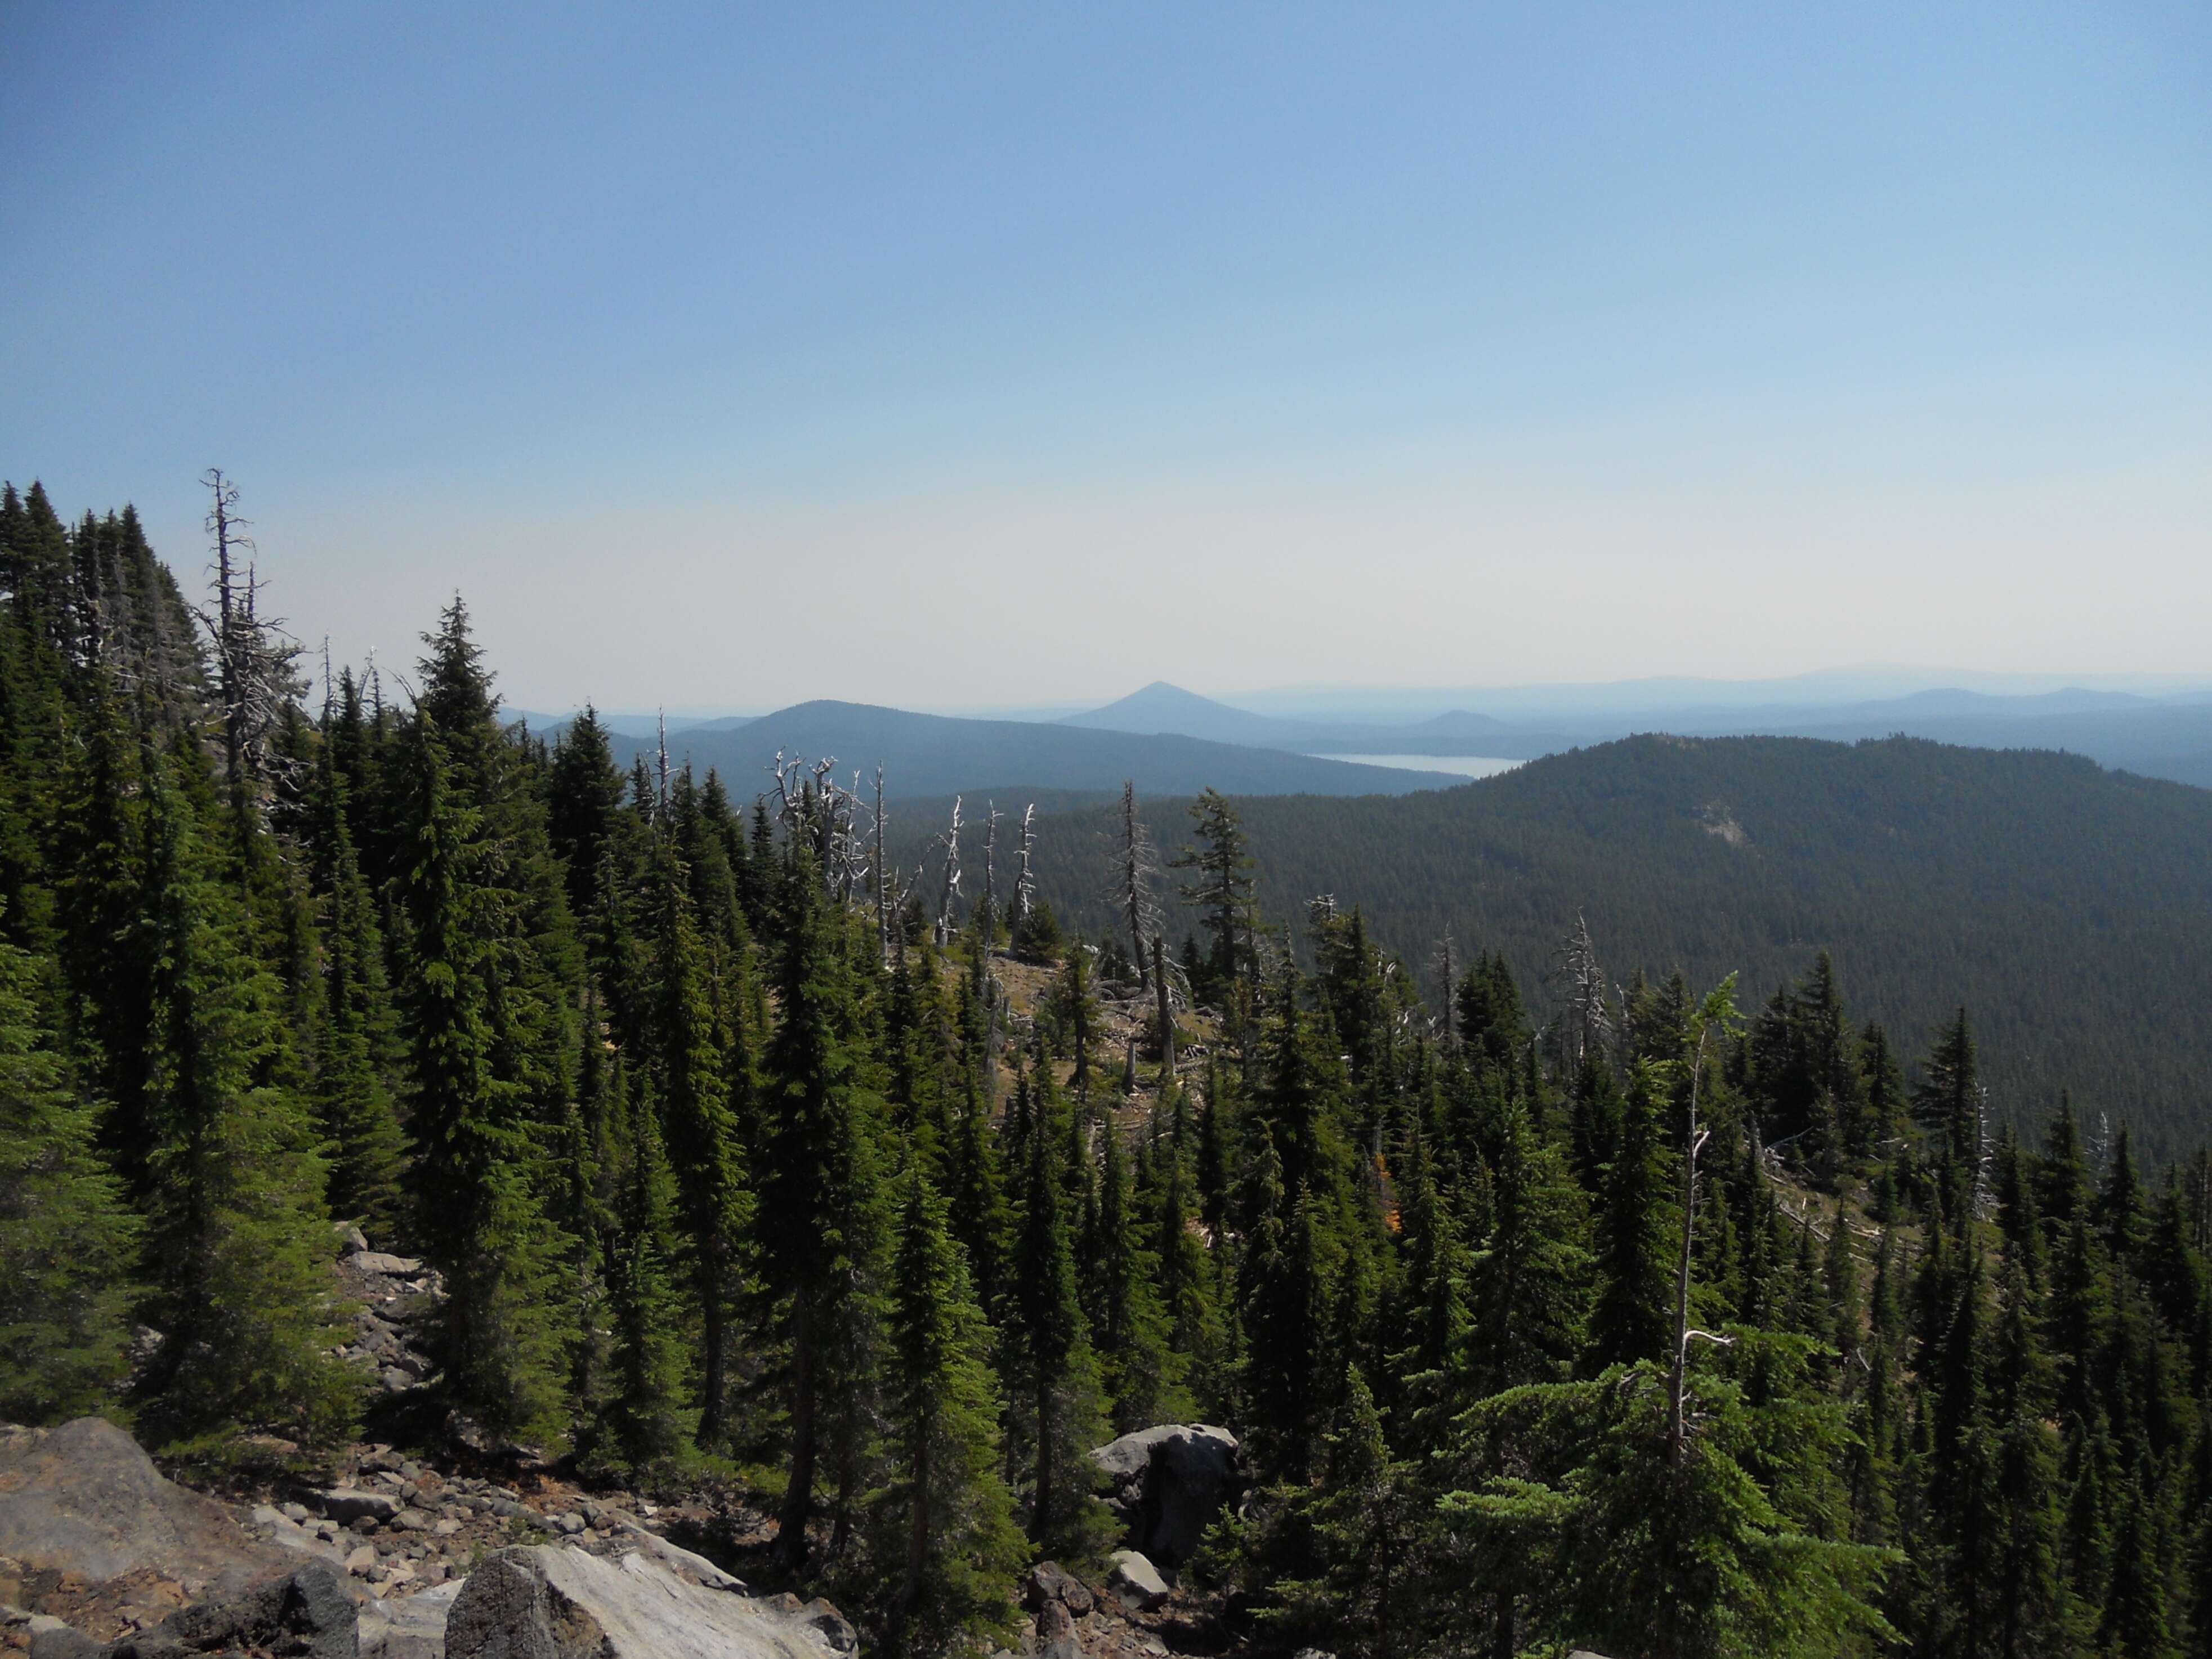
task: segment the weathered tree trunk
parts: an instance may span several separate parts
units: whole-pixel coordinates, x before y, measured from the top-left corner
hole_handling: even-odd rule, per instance
[[[877,921],[879,947],[884,964],[888,968],[891,962],[889,916],[889,876],[884,856],[883,768],[879,765],[876,771],[873,835]]]
[[[702,1409],[696,1442],[703,1449],[714,1449],[722,1437],[726,1381],[726,1307],[721,1288],[722,1255],[718,1248],[710,1253],[701,1277],[702,1336],[705,1349]]]
[[[896,1600],[897,1608],[902,1616],[910,1612],[919,1600],[927,1561],[927,1549],[932,1529],[929,1499],[931,1467],[929,1436],[919,1436],[911,1468],[913,1492],[910,1503],[905,1565]]]
[[[1165,969],[1164,939],[1157,932],[1152,938],[1151,957],[1158,1026],[1161,1066],[1160,1089],[1164,1096],[1176,1075],[1176,1037],[1169,984]]]
[[[817,1444],[816,1358],[812,1334],[803,1299],[794,1304],[792,1325],[792,1460],[786,1494],[780,1512],[775,1554],[787,1571],[794,1571],[805,1562],[808,1551],[806,1528],[811,1518]]]
[[[1686,1139],[1682,1227],[1678,1269],[1677,1313],[1674,1359],[1669,1376],[1668,1456],[1669,1463],[1679,1468],[1683,1459],[1686,1443],[1685,1405],[1686,1357],[1692,1334],[1688,1322],[1696,1194],[1696,1162],[1705,1137],[1698,1127],[1697,1108],[1709,1027],[1701,1029],[1695,1056]]]

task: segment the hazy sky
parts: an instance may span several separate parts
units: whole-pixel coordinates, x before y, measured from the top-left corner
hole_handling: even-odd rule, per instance
[[[1160,676],[1214,692],[1295,681],[1459,684],[1689,672],[1753,676],[1875,660],[2069,671],[2212,669],[2212,7],[2125,4],[1267,6],[132,7],[17,3],[0,9],[0,476],[43,478],[65,512],[136,500],[173,565],[202,565],[196,474],[218,462],[241,481],[277,609],[346,658],[404,659],[447,593],[464,590],[514,702],[762,707],[823,695],[933,706],[1105,697]]]

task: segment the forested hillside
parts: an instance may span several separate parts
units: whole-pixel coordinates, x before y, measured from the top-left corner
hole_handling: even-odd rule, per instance
[[[866,806],[798,769],[750,801],[710,774],[625,769],[588,717],[549,746],[509,726],[459,598],[431,625],[406,698],[347,672],[308,706],[291,647],[228,556],[218,484],[216,591],[188,611],[127,514],[64,526],[38,490],[0,502],[0,1416],[31,1424],[109,1413],[194,1478],[310,1467],[368,1424],[435,1467],[535,1468],[683,1497],[713,1547],[760,1587],[835,1594],[880,1652],[984,1654],[1018,1637],[1018,1575],[1042,1557],[1096,1580],[1115,1534],[1089,1450],[1121,1429],[1192,1418],[1234,1428],[1254,1489],[1181,1567],[1170,1635],[1190,1653],[1538,1656],[2185,1656],[2212,1640],[2212,1159],[2148,1166],[2124,1129],[2104,1145],[2062,1110],[2023,1138],[1999,1130],[1982,1079],[2010,1065],[1997,1005],[1921,1033],[1867,1019],[1899,979],[1972,967],[1870,923],[1839,978],[1772,869],[1840,860],[1831,892],[1948,903],[1954,932],[2024,950],[2034,919],[2097,890],[2104,927],[2171,867],[2086,882],[2066,860],[2118,830],[2166,860],[2200,823],[2193,797],[2005,757],[1960,764],[1922,745],[1630,744],[1521,776],[1496,818],[1480,789],[1398,804],[1200,800],[1184,859],[1156,860],[1133,800],[1106,839],[1060,838],[1064,883],[1117,887],[1097,947],[1071,942],[1028,883],[1016,826],[912,881],[878,854]],[[1366,880],[1424,935],[1424,867],[1552,940],[1578,904],[1663,920],[1635,879],[1766,896],[1773,946],[1806,970],[1772,1001],[1705,969],[1615,989],[1584,936],[1543,1030],[1525,976],[1474,927],[1434,1006],[1346,899]],[[422,1256],[434,1284],[425,1376],[383,1373],[348,1344],[334,1223]],[[2031,765],[2057,789],[2016,883],[1998,881],[1967,830],[2017,843]],[[1297,913],[1302,968],[1267,933],[1277,894],[1338,893]],[[2037,943],[2052,981],[2088,978],[2072,937]],[[1721,954],[1766,924],[1713,921],[1695,947]],[[1939,872],[1923,881],[1863,848],[1896,839]],[[2170,984],[2196,983],[2175,934],[2151,933]],[[2202,888],[2168,885],[2165,908],[2193,922]]]
[[[1241,800],[1266,915],[1300,939],[1306,900],[1329,892],[1422,975],[1423,995],[1436,1002],[1426,965],[1449,929],[1461,953],[1501,951],[1540,1011],[1558,1010],[1557,948],[1580,913],[1616,979],[1681,968],[1700,983],[1739,971],[1747,994],[1762,998],[1830,951],[1855,1001],[1913,1045],[1965,1005],[1990,1042],[1993,1106],[2010,1122],[2039,1121],[2068,1088],[2084,1113],[2127,1121],[2162,1156],[2196,1144],[2212,1121],[2212,1035],[2189,988],[2212,983],[2212,792],[2100,770],[2090,761],[2043,752],[1957,749],[1915,739],[1836,744],[1801,739],[1649,738],[1558,756],[1451,791],[1349,804],[1306,798]],[[1114,811],[1103,807],[1041,820],[1036,855],[1041,890],[1056,909],[1099,935],[1109,927]],[[1189,836],[1184,802],[1145,802],[1157,836],[1170,849]],[[945,809],[915,805],[895,818],[901,848],[917,845]]]

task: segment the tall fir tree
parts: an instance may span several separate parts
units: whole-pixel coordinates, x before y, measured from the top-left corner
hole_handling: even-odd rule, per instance
[[[894,1381],[888,1404],[890,1479],[872,1500],[884,1538],[877,1553],[894,1580],[883,1623],[885,1645],[893,1652],[919,1656],[942,1653],[959,1642],[1004,1636],[1012,1626],[1012,1588],[1028,1553],[1001,1471],[995,1379],[988,1364],[988,1328],[972,1295],[959,1248],[950,1235],[944,1206],[917,1165],[902,1177],[887,1321]]]
[[[35,959],[15,946],[0,945],[0,1418],[36,1425],[112,1407],[125,1372],[131,1273],[140,1224],[122,1202],[121,1185],[96,1155],[94,1109],[79,1097],[36,1006]]]
[[[338,1329],[335,1286],[327,1272],[331,1236],[312,1123],[303,1102],[274,1080],[285,1035],[275,977],[252,958],[239,901],[203,842],[190,805],[156,765],[149,769],[149,856],[138,945],[155,964],[147,1091],[153,1203],[148,1235],[149,1322],[163,1334],[157,1357],[136,1379],[154,1432],[173,1443],[256,1430],[321,1443],[344,1434],[358,1413],[359,1379],[333,1356]]]

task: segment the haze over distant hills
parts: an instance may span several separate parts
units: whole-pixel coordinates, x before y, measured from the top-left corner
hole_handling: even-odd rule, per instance
[[[1424,770],[1421,757],[1522,759],[1657,730],[1687,735],[1800,735],[1843,741],[1899,733],[1971,747],[2048,749],[2084,755],[2108,767],[2212,787],[2212,689],[2142,678],[2123,684],[2043,685],[2029,676],[1960,675],[1971,684],[1928,686],[1880,696],[1844,695],[1913,681],[1901,671],[1854,671],[1759,682],[1664,680],[1447,692],[1260,693],[1246,702],[1285,703],[1291,712],[1265,712],[1158,681],[1101,708],[1046,717],[979,719],[874,708],[817,701],[769,714],[671,715],[665,722],[672,749],[696,756],[727,752],[763,767],[780,744],[798,753],[815,744],[848,763],[884,762],[902,795],[976,787],[1108,790],[1132,775],[1147,789],[1218,787],[1232,793],[1396,793],[1419,786],[1365,769],[1355,776],[1308,763],[1310,757],[1343,755],[1405,757],[1406,771]],[[600,715],[618,738],[649,745],[659,725],[655,714]],[[1392,720],[1383,711],[1419,707],[1416,699],[1468,698],[1468,704]],[[1241,750],[1212,757],[1212,775],[1200,780],[1200,755],[1167,739]],[[570,717],[517,713],[538,732],[555,731]]]
[[[1892,697],[1835,702],[1817,695],[1852,682],[1824,678],[1809,689],[1802,682],[1638,682],[1611,687],[1517,688],[1486,694],[1519,712],[1507,718],[1486,710],[1458,709],[1395,723],[1261,714],[1158,683],[1107,707],[1065,719],[1061,724],[1206,735],[1219,741],[1291,748],[1307,752],[1529,757],[1652,730],[1699,735],[1758,734],[1800,735],[1844,740],[1901,733],[1975,747],[2049,749],[2085,755],[2104,765],[2212,787],[2212,700],[2201,689],[2162,694],[2072,686],[2029,692],[1935,687]],[[1671,704],[1656,700],[1663,687],[1681,699]]]
[[[778,750],[807,763],[834,755],[842,778],[884,767],[886,798],[932,797],[994,789],[1106,793],[1129,780],[1147,793],[1193,793],[1209,787],[1239,794],[1379,795],[1447,787],[1460,781],[1448,775],[1350,763],[1297,753],[1212,742],[1179,734],[1155,735],[1012,721],[965,720],[840,702],[819,701],[796,705],[739,725],[701,725],[670,733],[671,758],[719,770],[733,796],[743,799],[760,791]],[[634,736],[617,750],[624,761],[650,747],[652,738]]]

